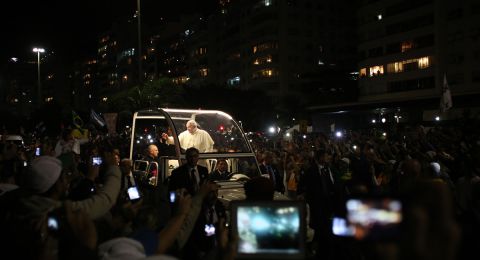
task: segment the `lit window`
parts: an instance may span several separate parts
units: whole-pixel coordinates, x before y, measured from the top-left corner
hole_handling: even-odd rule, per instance
[[[255,46],[253,46],[253,53],[258,53],[256,52],[264,51],[270,49],[274,49],[278,48],[278,44],[274,42],[269,42],[265,43],[259,44]]]
[[[384,74],[384,70],[383,65],[376,65],[378,66],[373,66],[369,68],[369,76],[371,77],[375,76],[382,75]]]
[[[260,70],[253,73],[252,76],[253,79],[258,78],[266,78],[270,77],[275,76],[278,74],[275,70],[271,69],[262,69],[264,70]]]
[[[413,48],[413,42],[411,41],[404,41],[406,42],[402,42],[401,45],[401,52],[407,52],[405,51],[409,50]]]
[[[263,64],[266,63],[270,63],[272,62],[272,58],[271,55],[269,55],[265,57],[260,57],[255,59],[253,63],[255,65]]]
[[[206,54],[207,50],[207,48],[205,47],[201,47],[195,50],[195,52],[196,55],[202,55]]]
[[[397,73],[401,72],[414,70],[419,69],[424,69],[430,67],[430,56],[425,56],[427,57],[423,57],[415,59],[411,59],[392,63],[387,64],[387,72],[390,73]]]
[[[365,77],[367,75],[366,72],[367,71],[366,68],[361,68],[359,73],[360,77]]]
[[[208,75],[208,69],[206,68],[201,68],[203,69],[199,69],[199,72],[200,76],[205,77]]]
[[[172,79],[172,82],[176,84],[184,84],[188,81],[189,81],[190,78],[186,76],[182,76]]]
[[[418,59],[418,67],[421,69],[428,68],[430,65],[429,57],[423,57]]]
[[[387,64],[387,72],[390,73],[394,73],[403,72],[403,63],[401,62],[393,62],[395,63],[391,63]]]

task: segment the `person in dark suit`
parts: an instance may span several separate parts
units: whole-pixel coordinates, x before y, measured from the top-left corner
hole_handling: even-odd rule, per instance
[[[224,159],[217,159],[216,169],[210,173],[209,179],[215,181],[219,181],[228,180],[231,178],[232,174],[233,173],[228,172],[228,164],[226,160]]]
[[[316,231],[312,242],[318,246],[318,253],[329,255],[331,252],[329,251],[332,241],[331,224],[330,220],[333,213],[335,199],[334,186],[334,181],[332,173],[329,166],[330,156],[325,150],[316,150],[313,159],[309,164],[309,166],[301,176],[297,188],[297,195],[304,198],[310,208],[310,227]]]
[[[277,167],[273,164],[273,154],[270,152],[265,152],[262,158],[262,162],[259,167],[262,174],[263,175],[268,175],[270,179],[271,179],[274,186],[275,191],[281,192],[283,194],[285,191],[285,187],[283,181],[283,176],[279,171]]]
[[[181,188],[184,188],[193,196],[202,184],[207,180],[208,176],[208,170],[207,168],[197,164],[199,159],[199,152],[197,148],[191,147],[186,150],[186,159],[187,163],[173,170],[169,180],[168,191],[174,191]]]

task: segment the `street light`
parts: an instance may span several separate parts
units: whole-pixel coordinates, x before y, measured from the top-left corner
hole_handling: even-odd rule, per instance
[[[141,31],[141,0],[137,0],[137,14],[136,12],[137,18],[137,23],[138,51],[138,61],[139,79],[139,83],[141,86],[143,82],[142,67],[142,47],[141,40],[142,42]]]
[[[34,47],[32,51],[37,53],[37,81],[38,79],[37,86],[37,90],[38,106],[40,107],[42,102],[41,83],[40,63],[40,53],[44,53],[46,49]]]

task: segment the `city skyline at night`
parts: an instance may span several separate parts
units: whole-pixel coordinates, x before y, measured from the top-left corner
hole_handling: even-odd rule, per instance
[[[333,1],[289,0],[209,1],[181,1],[164,5],[155,1],[142,0],[142,41],[137,39],[136,0],[118,4],[110,1],[95,2],[86,0],[72,14],[65,11],[76,7],[50,1],[37,8],[30,6],[18,14],[2,18],[17,26],[4,31],[11,37],[1,52],[5,79],[3,96],[8,98],[11,104],[30,100],[26,98],[36,93],[36,55],[30,50],[34,47],[43,47],[47,51],[41,54],[43,97],[75,107],[99,107],[109,110],[115,93],[126,93],[141,81],[150,82],[160,79],[169,79],[174,85],[193,90],[212,86],[241,91],[253,90],[264,92],[273,105],[272,114],[289,117],[307,110],[314,114],[358,110],[380,114],[389,113],[393,121],[435,119],[444,78],[447,77],[456,110],[460,104],[468,108],[478,93],[478,66],[479,4],[472,0],[459,4],[439,0],[405,1],[355,1],[351,4]],[[204,104],[199,101],[191,106],[216,106],[206,97]],[[138,56],[138,43],[142,45],[140,67]],[[35,27],[27,26],[38,20]],[[19,10],[19,3],[12,5]],[[471,26],[462,27],[466,22]]]
[[[49,51],[53,51],[62,56],[67,62],[71,62],[86,58],[95,54],[98,39],[101,33],[111,28],[113,23],[134,18],[137,2],[136,0],[120,1],[106,0],[64,1],[49,0],[45,1],[9,1],[5,3],[3,9],[7,11],[0,19],[1,29],[4,39],[0,52],[1,64],[11,57],[17,57],[30,60],[31,50],[34,46],[42,46]],[[215,6],[215,1],[194,1],[190,0],[170,1],[141,0],[141,6],[142,22],[148,24],[155,23],[158,18],[163,17],[174,19],[181,14],[194,12],[209,13]]]

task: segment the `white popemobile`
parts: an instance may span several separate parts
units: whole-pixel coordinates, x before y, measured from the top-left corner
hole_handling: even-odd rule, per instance
[[[132,127],[130,150],[130,158],[134,163],[134,172],[138,177],[146,174],[152,166],[159,170],[157,177],[149,180],[150,185],[157,186],[164,182],[170,175],[172,170],[185,162],[185,150],[190,147],[181,147],[182,142],[179,138],[180,134],[187,131],[187,122],[195,121],[198,129],[202,131],[203,138],[213,144],[210,148],[200,152],[199,163],[207,167],[210,173],[215,168],[217,159],[222,158],[226,159],[229,172],[233,173],[232,178],[228,181],[217,182],[220,186],[219,198],[224,202],[244,199],[243,183],[251,177],[261,175],[256,157],[248,139],[239,125],[231,116],[224,112],[215,110],[199,110],[159,108],[134,112]],[[151,144],[157,144],[159,151],[159,162],[150,163],[142,159],[146,148]],[[275,197],[282,195],[277,193]]]

